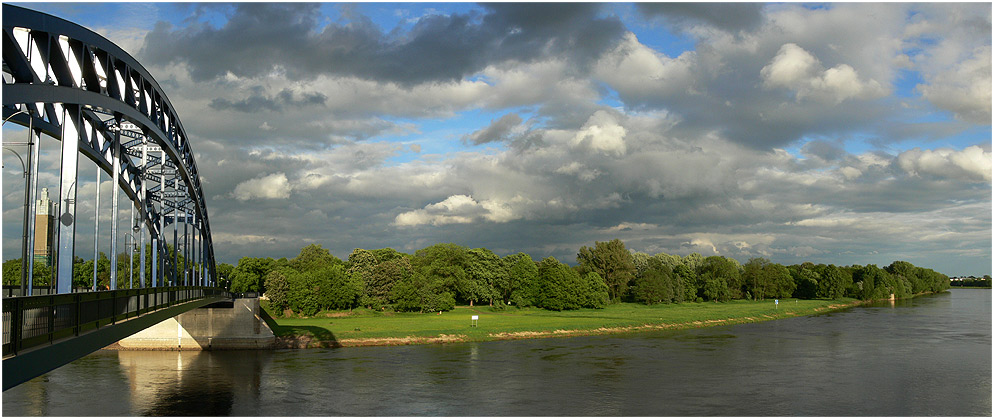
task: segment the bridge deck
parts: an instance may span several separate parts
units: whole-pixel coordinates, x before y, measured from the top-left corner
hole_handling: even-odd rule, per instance
[[[120,340],[164,320],[190,310],[209,304],[230,299],[230,294],[221,289],[202,287],[160,287],[142,289],[10,298],[3,299],[3,390],[6,390]]]

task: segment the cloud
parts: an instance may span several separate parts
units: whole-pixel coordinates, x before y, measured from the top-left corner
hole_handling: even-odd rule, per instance
[[[612,115],[605,111],[597,111],[592,115],[578,132],[573,136],[572,146],[593,151],[616,155],[620,156],[625,154],[627,148],[624,140],[626,133],[626,129],[618,123]]]
[[[195,81],[215,80],[231,74],[237,77],[257,77],[276,72],[291,78],[312,79],[319,75],[349,76],[410,86],[423,83],[455,81],[486,68],[490,64],[510,61],[529,62],[549,56],[562,56],[581,68],[612,45],[623,34],[623,24],[615,17],[600,18],[597,4],[488,4],[483,13],[432,15],[422,17],[405,33],[394,31],[383,33],[370,18],[353,11],[346,13],[347,21],[323,25],[317,18],[320,14],[318,4],[245,3],[235,5],[226,23],[220,27],[198,22],[179,28],[160,21],[146,37],[142,55],[145,60],[160,65],[174,63],[185,63]]]
[[[660,16],[673,26],[681,27],[694,23],[703,23],[723,30],[735,32],[755,29],[763,21],[762,11],[763,5],[758,3],[665,3],[636,3],[637,8],[647,16]]]
[[[991,152],[983,150],[978,146],[972,146],[960,151],[944,148],[933,150],[923,150],[916,148],[901,153],[897,158],[897,165],[909,174],[918,176],[925,175],[955,179],[970,182],[991,182],[992,170]]]
[[[150,29],[139,57],[165,88],[191,136],[210,199],[211,222],[222,261],[235,262],[242,256],[293,256],[309,242],[322,243],[342,258],[355,247],[413,250],[441,241],[571,261],[580,245],[620,237],[634,250],[683,254],[696,251],[745,259],[762,255],[779,262],[884,263],[913,256],[917,265],[953,268],[990,265],[990,147],[964,147],[989,140],[981,95],[971,96],[990,45],[989,5],[835,4],[814,8],[800,4],[694,5],[523,5],[467,6],[468,12],[415,16],[393,28],[380,28],[353,6],[338,6],[338,15],[309,4],[259,4],[179,6],[195,12]],[[4,252],[19,253],[19,176],[5,176]],[[627,12],[645,8],[681,40],[671,46]],[[40,182],[58,183],[56,155]],[[929,150],[930,141],[952,147]],[[909,138],[922,149],[907,151]]]
[[[919,84],[918,89],[926,99],[939,108],[951,111],[959,119],[979,124],[989,124],[991,120],[992,86],[991,45],[975,49],[969,58],[953,65],[947,70],[930,77],[927,84]]]
[[[478,202],[468,195],[454,195],[438,203],[428,205],[421,209],[398,214],[395,219],[394,224],[398,226],[414,226],[428,224],[434,225],[457,224],[468,224],[483,219],[499,223],[507,222],[516,218],[508,206],[492,200]]]
[[[274,173],[269,175],[256,178],[239,183],[235,188],[233,192],[234,198],[240,201],[256,199],[285,199],[290,196],[291,188],[285,173]]]
[[[628,33],[622,42],[603,56],[594,69],[594,76],[606,82],[635,102],[650,101],[654,98],[668,97],[694,91],[696,81],[693,72],[697,63],[696,53],[688,51],[675,58],[670,58],[640,43],[634,34]]]
[[[807,51],[792,42],[783,45],[770,63],[761,70],[764,86],[771,88],[784,87],[795,91],[797,100],[808,98],[821,101],[827,101],[837,104],[852,98],[870,99],[881,97],[887,93],[876,80],[862,81],[851,65],[843,64],[824,70],[819,60]]]
[[[286,87],[273,97],[263,95],[261,87],[256,87],[251,95],[241,100],[234,101],[224,98],[216,98],[210,102],[210,107],[219,110],[233,110],[248,113],[272,111],[281,112],[290,107],[306,107],[321,108],[327,100],[327,96],[319,92],[310,92],[296,93]]]
[[[491,122],[490,126],[463,137],[463,140],[471,143],[474,145],[478,145],[491,142],[508,141],[511,136],[523,121],[521,117],[515,113],[510,113],[503,116],[499,119]]]

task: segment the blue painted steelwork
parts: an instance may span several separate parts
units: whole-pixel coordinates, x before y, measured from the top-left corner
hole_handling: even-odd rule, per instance
[[[198,170],[188,136],[174,108],[159,85],[135,59],[107,39],[77,24],[25,8],[3,4],[3,116],[35,132],[43,132],[63,143],[62,185],[58,194],[59,224],[56,281],[58,292],[70,293],[75,229],[76,157],[80,152],[118,182],[115,191],[122,190],[138,209],[143,243],[146,229],[149,241],[154,244],[152,260],[163,265],[154,267],[151,285],[178,284],[176,261],[166,256],[164,231],[167,215],[190,214],[197,224],[204,250],[202,263],[209,284],[217,284],[214,253],[208,212]],[[112,254],[116,247],[115,234],[111,239]]]

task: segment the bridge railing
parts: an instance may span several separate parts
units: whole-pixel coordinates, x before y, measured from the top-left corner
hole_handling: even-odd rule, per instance
[[[99,327],[140,316],[153,311],[194,300],[215,296],[230,298],[230,293],[220,288],[180,286],[120,290],[24,297],[3,298],[3,309],[2,353],[4,357],[66,337],[74,336]]]

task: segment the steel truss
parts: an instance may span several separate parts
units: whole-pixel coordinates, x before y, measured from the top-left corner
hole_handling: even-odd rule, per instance
[[[117,265],[118,191],[123,191],[136,210],[132,243],[141,240],[140,286],[217,285],[217,278],[209,218],[198,170],[188,137],[174,108],[159,85],[138,61],[107,39],[77,24],[25,8],[3,4],[3,83],[2,88],[3,118],[29,128],[29,147],[34,147],[33,159],[27,166],[36,170],[40,133],[61,141],[61,181],[58,189],[55,282],[58,293],[71,293],[75,234],[77,167],[79,153],[86,156],[113,179],[116,186],[112,203],[111,247],[112,267]],[[33,249],[37,176],[33,177],[27,197],[25,248]],[[152,242],[152,278],[145,278],[145,237]],[[183,253],[186,266],[178,266],[178,256],[168,257],[168,224],[173,224],[172,242],[175,255]],[[116,288],[116,269],[112,269],[111,288]],[[25,277],[31,278],[32,266],[28,261]]]

